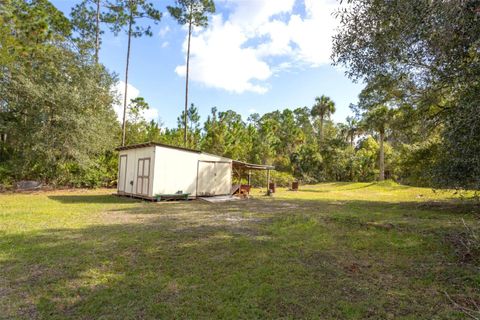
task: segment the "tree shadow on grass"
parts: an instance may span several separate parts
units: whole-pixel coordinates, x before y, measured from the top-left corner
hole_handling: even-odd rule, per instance
[[[169,317],[169,313],[174,305],[181,309],[183,303],[176,298],[193,282],[202,287],[192,298],[192,302],[202,298],[203,290],[207,293],[209,284],[205,279],[218,281],[217,277],[225,277],[234,265],[243,264],[255,248],[259,250],[267,243],[264,239],[258,240],[253,235],[259,233],[251,227],[233,228],[226,226],[202,225],[196,226],[186,225],[181,228],[177,225],[159,219],[146,221],[141,224],[103,225],[79,229],[50,229],[29,234],[2,234],[0,247],[9,254],[0,262],[0,282],[6,284],[6,290],[0,296],[0,308],[6,317],[27,319],[64,317],[81,318],[117,317],[121,314],[123,318],[154,318],[153,314]],[[213,271],[219,273],[211,279]],[[249,257],[255,259],[255,254]]]
[[[433,254],[424,253],[428,259],[418,255],[431,245],[435,250],[439,244],[421,242],[427,233],[414,237],[411,232],[423,230],[412,220],[412,229],[378,230],[353,219],[358,215],[350,209],[382,211],[390,204],[361,201],[344,201],[345,210],[336,212],[332,220],[318,218],[318,208],[325,209],[326,217],[331,213],[328,209],[338,209],[339,204],[331,201],[285,200],[273,199],[217,204],[193,202],[170,205],[150,205],[111,213],[127,220],[114,224],[101,224],[79,229],[49,229],[20,233],[0,235],[0,248],[3,255],[0,261],[0,283],[6,283],[0,290],[0,308],[6,318],[122,318],[126,319],[143,318],[311,318],[321,314],[328,318],[345,318],[353,312],[359,317],[385,318],[389,315],[420,317],[427,314],[445,319],[452,315],[451,305],[430,288],[446,288],[456,267],[452,264],[442,267],[450,259],[437,251]],[[132,222],[143,213],[149,213],[149,219]],[[362,250],[356,241],[374,244]],[[367,219],[385,219],[380,215],[370,215]],[[342,215],[349,215],[352,219],[342,219]],[[427,283],[423,287],[419,279]]]
[[[324,193],[328,193],[335,192],[331,190],[327,190],[304,188],[300,187],[298,191],[301,192],[311,192]],[[369,183],[369,184],[357,186],[349,188],[344,188],[338,190],[342,191],[356,190],[368,188],[375,185],[375,183]],[[333,186],[342,187],[348,186],[353,184],[355,183],[347,182],[335,182],[333,183],[328,183],[329,186]],[[392,190],[396,189],[400,189],[404,186],[394,186],[392,187],[387,187],[387,188]]]
[[[328,185],[339,187],[350,186],[348,185],[358,184],[355,182],[330,182],[332,183],[328,183]],[[340,189],[343,190],[351,190],[367,188],[371,186],[375,185],[375,183],[370,183],[363,185],[348,189]]]
[[[294,192],[307,193],[329,193],[332,191],[328,190],[311,189],[304,189],[300,188],[296,191],[292,191]]]
[[[369,183],[365,182],[361,182],[360,181],[361,185],[357,185],[360,182],[336,182],[326,183],[327,185],[337,187],[344,187],[354,185],[356,185],[356,186],[348,188],[342,188],[338,190],[342,191],[362,189],[368,188],[374,186],[378,186],[385,190],[399,190],[411,188],[411,186],[400,184],[390,181],[386,180],[388,181],[381,182],[375,181],[377,182],[371,182]]]
[[[95,203],[107,203],[105,204],[114,203],[124,203],[141,202],[142,200],[134,198],[128,197],[122,197],[118,196],[111,194],[113,195],[52,195],[47,197],[50,199],[65,204],[81,204],[86,203],[90,204]]]

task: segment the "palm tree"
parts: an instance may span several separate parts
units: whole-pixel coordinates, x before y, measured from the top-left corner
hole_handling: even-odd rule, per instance
[[[320,97],[315,97],[315,105],[312,107],[311,114],[314,117],[319,117],[320,121],[319,136],[319,142],[323,141],[323,132],[324,120],[332,115],[336,111],[335,107],[335,103],[328,97],[324,95]]]
[[[358,120],[353,117],[347,117],[346,120],[345,128],[346,130],[346,134],[347,138],[349,138],[350,142],[350,144],[353,148],[354,144],[354,140],[356,135],[358,134],[359,128]]]
[[[385,177],[385,166],[384,147],[384,143],[386,132],[391,120],[394,112],[384,105],[379,105],[374,107],[369,110],[364,114],[364,118],[365,126],[370,129],[378,133],[379,147],[379,181],[384,181]]]

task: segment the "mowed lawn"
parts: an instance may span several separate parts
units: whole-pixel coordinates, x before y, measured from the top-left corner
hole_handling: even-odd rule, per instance
[[[461,219],[478,234],[480,209],[474,201],[457,199],[453,193],[401,186],[389,182],[381,184],[357,183],[333,183],[302,187],[298,193],[280,189],[273,198],[262,196],[258,189],[253,200],[211,204],[202,201],[150,203],[111,196],[112,190],[82,190],[0,195],[0,318],[13,319],[173,319],[280,319],[346,319],[365,318],[388,319],[460,319],[466,317],[460,306],[473,309],[480,304],[480,264],[478,258],[467,253],[461,242],[469,237]]]

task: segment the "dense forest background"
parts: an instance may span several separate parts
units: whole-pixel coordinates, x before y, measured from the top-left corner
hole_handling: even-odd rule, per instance
[[[378,1],[350,0],[348,6],[336,13],[342,24],[333,40],[334,45],[333,62],[344,67],[351,78],[366,83],[356,105],[351,105],[354,116],[341,123],[333,123],[329,118],[335,111],[335,105],[326,92],[320,92],[310,106],[279,106],[280,110],[261,115],[253,114],[246,119],[226,106],[211,106],[211,113],[207,119],[200,119],[196,106],[191,104],[186,115],[188,121],[186,146],[244,161],[276,165],[275,180],[281,184],[297,179],[304,183],[327,181],[369,181],[391,179],[408,184],[441,188],[480,189],[480,1]],[[120,98],[112,89],[119,79],[98,62],[101,35],[95,27],[96,16],[114,32],[119,32],[127,23],[120,8],[132,11],[131,1],[117,0],[114,7],[105,7],[96,15],[95,0],[85,0],[74,8],[68,19],[47,0],[5,0],[0,3],[0,184],[7,187],[19,180],[39,180],[51,185],[85,186],[110,186],[116,183],[117,155],[114,150],[122,142],[122,126],[111,106]],[[155,141],[184,147],[184,112],[172,105],[179,113],[177,128],[164,128],[161,123],[146,121],[141,114],[149,105],[143,98],[128,101],[126,128],[126,144]],[[136,0],[157,23],[161,17],[151,3]],[[149,35],[149,28],[139,31],[135,36]]]

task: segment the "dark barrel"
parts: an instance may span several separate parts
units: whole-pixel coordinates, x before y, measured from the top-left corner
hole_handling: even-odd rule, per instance
[[[299,185],[298,181],[294,181],[293,183],[292,181],[292,190],[294,191],[298,191]]]

